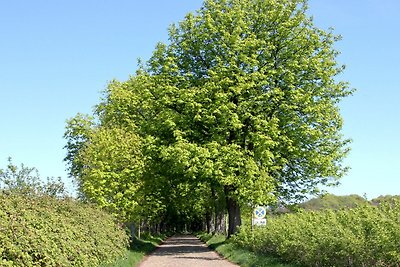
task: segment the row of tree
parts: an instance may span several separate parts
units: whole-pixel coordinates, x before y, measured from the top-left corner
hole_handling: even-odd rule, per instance
[[[396,201],[400,201],[400,195],[382,195],[378,197],[371,199],[370,201],[365,198],[367,197],[362,197],[356,194],[349,195],[343,196],[339,196],[331,194],[327,194],[311,199],[299,204],[298,206],[306,210],[322,210],[326,209],[337,210],[342,209],[355,208],[359,206],[366,206],[370,205],[377,206],[381,205],[383,203],[390,203]]]
[[[123,220],[139,222],[144,220],[161,223],[160,227],[179,227],[190,225],[195,228],[203,218],[216,221],[227,211],[229,218],[229,235],[233,234],[241,223],[240,207],[267,204],[284,199],[292,202],[318,190],[318,186],[334,184],[347,170],[341,163],[348,150],[348,141],[340,133],[342,122],[338,106],[339,101],[351,93],[346,83],[337,81],[336,77],[344,68],[336,63],[337,52],[333,46],[338,37],[315,26],[311,18],[306,14],[307,4],[306,0],[206,0],[200,9],[169,29],[169,43],[157,45],[151,58],[127,81],[110,83],[92,116],[79,114],[68,121],[65,136],[70,176],[75,177],[82,197],[112,211]]]

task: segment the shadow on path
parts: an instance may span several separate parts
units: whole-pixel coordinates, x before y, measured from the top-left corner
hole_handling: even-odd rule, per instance
[[[238,266],[231,263],[222,258],[215,252],[211,250],[196,237],[188,235],[177,235],[168,239],[158,248],[152,253],[139,265],[140,267],[177,266],[204,266],[227,267]]]

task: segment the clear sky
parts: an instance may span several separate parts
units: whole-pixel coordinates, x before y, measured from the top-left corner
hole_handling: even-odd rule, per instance
[[[182,20],[186,13],[198,9],[203,1],[197,0],[155,0],[143,1],[121,0],[108,1],[104,0],[38,0],[34,1],[22,0],[9,1],[0,0],[0,168],[5,168],[9,155],[17,165],[21,163],[38,169],[42,177],[61,176],[66,183],[70,184],[63,160],[65,155],[63,134],[66,120],[78,113],[91,113],[93,106],[99,102],[101,92],[111,79],[125,80],[135,72],[138,58],[148,59],[158,41],[167,42],[167,29],[169,24]],[[345,123],[343,132],[346,137],[353,139],[352,150],[345,162],[352,168],[339,186],[328,191],[341,195],[356,193],[371,198],[386,194],[400,194],[400,143],[399,139],[400,125],[400,52],[399,48],[400,38],[400,0],[309,0],[309,14],[313,16],[317,26],[326,29],[333,26],[335,33],[343,35],[343,40],[336,45],[341,52],[339,61],[348,67],[340,78],[349,81],[357,91],[353,96],[346,99],[340,104]]]

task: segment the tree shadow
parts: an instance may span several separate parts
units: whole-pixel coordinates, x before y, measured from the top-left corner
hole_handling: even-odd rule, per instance
[[[222,242],[213,243],[207,246],[210,248],[214,250],[215,250],[220,246],[226,244],[226,241],[220,241]]]
[[[162,241],[163,240],[159,237],[157,237],[147,236],[145,240],[143,239],[133,238],[130,244],[129,250],[137,252],[141,252],[146,254],[150,252],[155,250],[157,247],[156,243],[161,243]]]

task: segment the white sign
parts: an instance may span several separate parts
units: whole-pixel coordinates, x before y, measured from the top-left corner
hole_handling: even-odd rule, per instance
[[[267,220],[265,219],[253,219],[253,225],[260,226],[266,226],[267,222]]]

